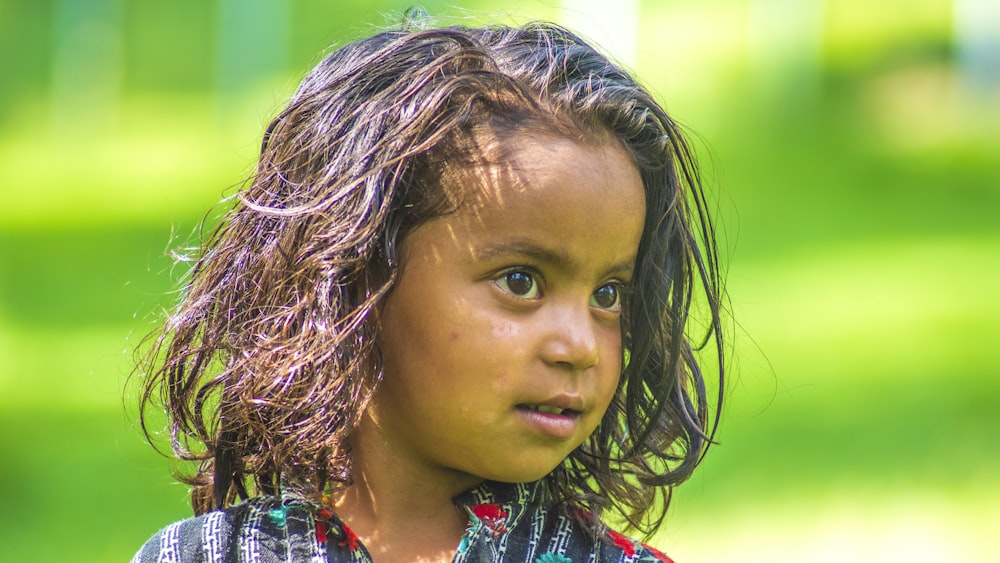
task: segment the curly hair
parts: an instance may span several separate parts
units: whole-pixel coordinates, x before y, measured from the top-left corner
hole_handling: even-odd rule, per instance
[[[141,358],[143,429],[150,435],[148,414],[156,404],[167,410],[174,456],[200,462],[196,474],[187,476],[196,513],[290,486],[312,497],[350,485],[350,437],[380,383],[381,362],[373,316],[397,280],[397,248],[413,228],[459,206],[440,186],[444,166],[484,157],[470,140],[488,133],[501,142],[532,131],[618,140],[635,162],[645,188],[646,213],[633,284],[622,314],[623,370],[615,396],[596,431],[544,480],[550,496],[563,506],[595,515],[613,509],[635,529],[649,533],[663,521],[672,489],[690,475],[713,440],[722,403],[723,343],[720,315],[721,290],[713,226],[693,156],[676,125],[651,95],[623,70],[571,32],[551,24],[533,23],[518,27],[403,29],[383,32],[333,51],[308,74],[288,105],[266,128],[257,168],[218,228],[205,240],[184,283],[181,302]],[[696,352],[707,346],[717,364],[718,392],[713,401]],[[690,335],[688,317],[694,302],[707,304],[704,335]]]

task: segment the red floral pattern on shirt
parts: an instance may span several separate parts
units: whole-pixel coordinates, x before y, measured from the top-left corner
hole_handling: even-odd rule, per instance
[[[482,504],[473,506],[471,510],[474,516],[478,519],[490,530],[494,537],[507,533],[506,520],[508,516],[507,511],[503,510],[500,504],[496,503],[492,504]]]
[[[622,550],[627,557],[634,557],[637,551],[640,547],[650,555],[662,563],[673,563],[675,562],[663,553],[647,544],[639,542],[625,535],[609,529],[605,534],[612,540],[614,545]]]
[[[351,551],[357,551],[360,547],[361,543],[357,535],[346,525],[340,525],[344,535],[342,540],[337,543],[337,547],[346,547]]]
[[[674,563],[674,561],[666,555],[658,550],[648,545],[649,544],[641,544],[644,548],[646,550],[658,560],[664,563]]]
[[[332,518],[332,514],[330,510],[324,508],[315,512],[314,516],[315,524],[315,530],[317,539],[321,544],[326,543],[328,539],[327,535],[330,528],[328,521]]]
[[[605,533],[613,540],[614,545],[619,548],[629,557],[633,557],[635,554],[637,542],[622,534],[611,530],[609,530]]]

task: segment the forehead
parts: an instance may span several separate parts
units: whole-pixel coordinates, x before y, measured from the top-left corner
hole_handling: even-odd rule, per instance
[[[645,195],[640,175],[631,158],[614,138],[604,142],[586,142],[562,137],[531,135],[512,139],[502,158],[486,159],[473,165],[452,166],[443,179],[444,189],[455,196],[454,211],[430,221],[417,230],[436,233],[433,240],[417,236],[433,246],[464,248],[471,258],[483,259],[519,249],[552,257],[562,256],[561,262],[623,263],[634,259],[645,218]]]
[[[628,187],[642,186],[638,170],[632,159],[615,137],[609,134],[589,137],[522,133],[512,137],[480,139],[475,143],[476,158],[455,161],[445,166],[441,179],[442,189],[458,211],[477,213],[487,209],[512,209],[530,199],[543,197],[553,204],[572,204],[581,190],[601,192],[593,195],[627,201],[634,207],[644,205],[644,188],[638,193]],[[532,208],[536,211],[551,211],[546,209]]]

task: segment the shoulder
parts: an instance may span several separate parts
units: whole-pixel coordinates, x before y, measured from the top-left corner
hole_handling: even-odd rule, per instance
[[[620,560],[624,561],[674,563],[672,559],[660,551],[647,544],[641,542],[618,532],[609,529],[604,532],[605,540],[610,543],[611,548],[613,549],[610,560],[616,561]]]
[[[583,523],[577,523],[577,531],[572,536],[572,540],[566,543],[564,551],[553,551],[543,554],[537,561],[541,563],[567,563],[571,561],[585,561],[605,563],[675,563],[666,554],[645,543],[601,525],[595,530]]]
[[[517,503],[489,503],[467,506],[471,523],[455,560],[463,563],[510,561],[541,563],[674,563],[671,559],[659,550],[630,537],[612,530],[586,513],[564,510],[551,505],[539,504],[525,506]]]
[[[672,559],[657,549],[640,541],[600,525],[597,530],[590,526],[578,521],[570,524],[568,519],[562,518],[561,523],[549,528],[549,533],[527,543],[540,548],[525,560],[537,563],[569,563],[579,561],[595,563],[674,563]]]
[[[586,510],[549,501],[543,487],[538,483],[505,484],[488,482],[456,500],[469,514],[470,524],[455,560],[460,563],[491,562],[572,563],[576,562],[599,563],[674,563],[671,559],[653,547],[610,529],[594,515]]]
[[[310,507],[286,503],[277,497],[260,497],[226,509],[214,511],[171,524],[154,534],[133,557],[132,563],[255,563],[259,561],[273,561],[276,554],[280,554],[280,560],[301,561],[317,560],[314,556],[321,552],[315,533],[315,521]]]

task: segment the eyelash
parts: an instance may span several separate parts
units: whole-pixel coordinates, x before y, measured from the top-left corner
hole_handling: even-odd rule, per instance
[[[615,293],[614,294],[615,300],[613,305],[608,307],[597,305],[596,306],[602,310],[616,313],[620,312],[622,307],[625,289],[624,284],[621,282],[617,281],[605,284],[597,288],[592,294],[592,303],[596,303],[593,300],[598,291],[606,287],[610,287],[614,289]]]
[[[540,290],[536,279],[538,276],[529,269],[523,268],[516,268],[503,271],[494,279],[494,283],[498,285],[503,291],[522,299],[537,299],[536,295],[528,297],[521,293],[516,292],[510,285],[510,277],[516,274],[521,274],[525,275],[530,279],[531,287],[529,291],[533,291],[537,294]]]
[[[538,299],[541,289],[535,273],[527,268],[521,267],[507,270],[500,274],[492,281],[503,291],[520,299],[531,300]],[[624,297],[627,287],[625,283],[618,281],[613,281],[597,287],[592,294],[591,305],[601,310],[616,313],[621,311]],[[615,303],[611,306],[605,307],[597,304],[594,298],[598,291],[607,287],[614,288]],[[513,275],[526,276],[528,280],[521,280],[514,282],[519,284],[527,282],[531,284],[523,293],[519,293],[511,287],[511,279]]]

